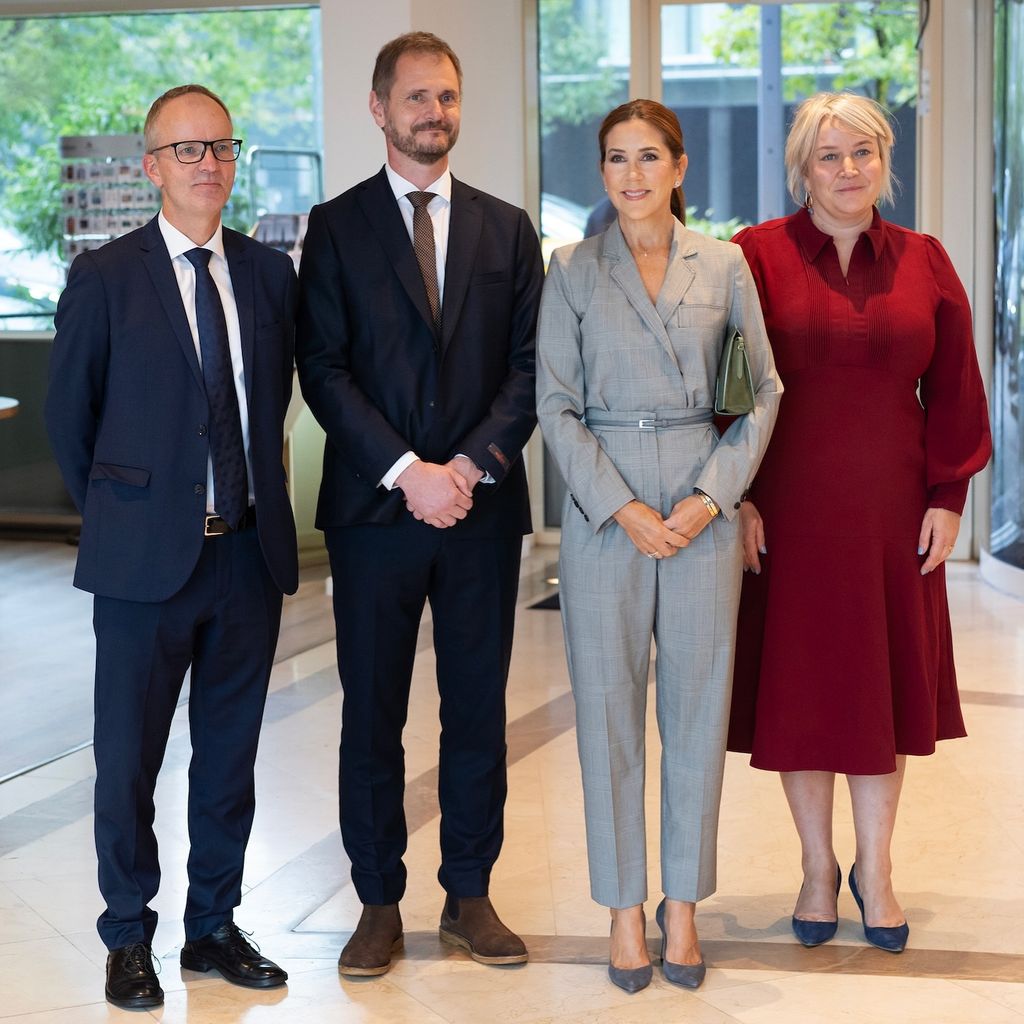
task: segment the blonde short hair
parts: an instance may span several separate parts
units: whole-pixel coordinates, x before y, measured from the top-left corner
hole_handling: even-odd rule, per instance
[[[892,172],[891,159],[894,136],[888,113],[876,102],[868,97],[846,92],[836,93],[822,92],[814,95],[803,101],[797,109],[786,143],[785,158],[788,191],[797,205],[803,205],[806,197],[805,180],[809,161],[816,145],[818,133],[824,122],[833,121],[841,129],[874,138],[878,146],[882,165],[881,199],[890,204],[894,202],[894,177]]]

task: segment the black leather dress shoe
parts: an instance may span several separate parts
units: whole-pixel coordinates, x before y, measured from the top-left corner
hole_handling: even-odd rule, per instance
[[[105,995],[108,1002],[122,1009],[144,1009],[163,1005],[164,993],[157,979],[152,960],[150,943],[141,942],[111,950],[107,958]]]
[[[261,955],[260,951],[248,942],[246,936],[233,922],[226,922],[204,938],[184,943],[179,960],[182,967],[193,971],[206,972],[213,968],[217,969],[226,980],[244,987],[259,988],[270,988],[282,985],[287,981],[288,974],[277,965]]]

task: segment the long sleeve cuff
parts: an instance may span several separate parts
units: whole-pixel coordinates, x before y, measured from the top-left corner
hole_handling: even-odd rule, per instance
[[[389,491],[393,489],[398,478],[405,469],[415,461],[419,461],[419,457],[414,452],[410,451],[400,457],[392,466],[380,481],[380,485]]]

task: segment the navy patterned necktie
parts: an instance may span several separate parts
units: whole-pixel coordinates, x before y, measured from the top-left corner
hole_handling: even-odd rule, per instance
[[[407,197],[413,206],[413,247],[424,283],[431,312],[435,332],[440,335],[441,321],[441,312],[436,257],[435,239],[433,225],[427,207],[430,201],[436,196],[433,192],[414,192],[407,193]]]
[[[184,253],[185,258],[194,266],[196,275],[195,302],[203,373],[209,409],[209,434],[213,471],[215,510],[233,530],[237,527],[248,506],[248,485],[238,400],[234,384],[226,320],[220,296],[209,270],[209,263],[212,253],[210,249],[196,248]]]

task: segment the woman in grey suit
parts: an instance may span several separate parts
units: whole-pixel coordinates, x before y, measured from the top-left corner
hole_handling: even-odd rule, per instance
[[[538,334],[538,413],[543,433],[570,489],[563,516],[560,576],[567,655],[576,705],[578,745],[582,768],[592,897],[611,909],[610,980],[629,992],[648,985],[652,971],[645,938],[647,885],[644,807],[646,691],[652,635],[656,643],[657,716],[661,738],[661,876],[665,898],[657,908],[665,978],[695,989],[706,972],[694,923],[695,903],[715,891],[717,828],[741,569],[736,513],[769,439],[781,395],[753,281],[739,248],[686,229],[681,184],[688,164],[675,113],[651,100],[634,100],[611,111],[600,128],[601,175],[618,217],[605,233],[555,251],[545,285]],[[756,395],[755,408],[719,436],[712,422],[716,372],[726,335],[734,325],[745,335]]]

